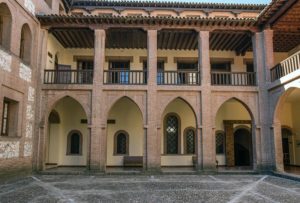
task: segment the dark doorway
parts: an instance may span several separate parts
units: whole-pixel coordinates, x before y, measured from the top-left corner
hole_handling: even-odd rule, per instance
[[[289,141],[289,137],[293,135],[292,134],[291,130],[290,130],[286,128],[282,128],[282,143],[283,155],[283,159],[284,165],[290,165],[290,158]]]
[[[236,130],[234,134],[234,146],[235,162],[235,166],[248,166],[252,165],[252,140],[250,130],[243,128]]]

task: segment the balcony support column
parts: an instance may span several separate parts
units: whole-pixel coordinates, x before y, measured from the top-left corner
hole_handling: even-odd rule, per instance
[[[270,82],[270,70],[273,66],[274,61],[273,52],[273,30],[264,30],[263,32],[255,33],[252,39],[253,44],[254,64],[255,71],[257,74],[257,84],[259,88],[258,101],[257,105],[258,117],[255,124],[257,129],[259,129],[260,135],[256,134],[253,138],[253,142],[256,146],[260,146],[262,148],[257,147],[256,150],[256,163],[253,165],[256,166],[256,170],[272,170],[275,164],[274,157],[274,141],[273,136],[271,132],[272,120],[271,112],[269,108],[269,103],[268,86]]]
[[[157,30],[147,30],[147,42],[148,46],[147,53],[147,64],[148,78],[147,101],[147,119],[146,123],[147,127],[147,133],[146,140],[147,138],[146,147],[146,165],[147,163],[146,170],[149,171],[159,171],[160,169],[161,158],[160,141],[161,134],[158,134],[158,129],[157,112],[157,105],[156,107],[157,101],[157,90],[156,92],[157,86],[156,76],[157,70]]]
[[[94,59],[94,68],[93,83],[91,113],[91,117],[90,115],[91,120],[90,124],[91,124],[90,144],[89,149],[90,147],[90,154],[89,161],[91,170],[96,170],[104,172],[106,167],[106,143],[107,145],[106,139],[107,135],[106,134],[106,120],[105,116],[103,112],[104,112],[105,105],[103,105],[104,102],[102,94],[103,78],[103,73],[105,62],[105,41],[106,35],[105,30],[101,29],[95,30]]]
[[[197,137],[197,161],[196,166],[197,170],[210,171],[215,170],[216,162],[214,137],[213,132],[213,124],[211,112],[211,75],[210,66],[209,43],[209,31],[199,31],[198,38],[198,61],[200,70],[201,78],[202,89],[201,96],[201,115],[197,116],[197,121],[198,119],[197,125],[202,126],[200,133]]]
[[[47,151],[47,145],[46,143],[48,134],[45,125],[47,126],[47,123],[48,119],[44,119],[41,115],[45,114],[48,109],[46,109],[43,101],[43,97],[41,96],[37,96],[36,99],[36,108],[35,117],[37,121],[39,121],[44,120],[43,124],[39,126],[36,122],[33,140],[33,146],[39,146],[37,147],[33,147],[32,162],[33,160],[33,170],[35,171],[44,170],[45,168],[45,155]],[[44,29],[42,29],[39,34],[40,45],[39,50],[39,54],[38,67],[40,67],[38,71],[40,77],[37,77],[37,84],[39,85],[43,84],[44,78],[44,72],[46,68],[47,62],[47,53],[48,31]],[[41,88],[36,88],[36,95],[42,95],[42,92]],[[0,92],[1,97],[2,99],[2,96]]]

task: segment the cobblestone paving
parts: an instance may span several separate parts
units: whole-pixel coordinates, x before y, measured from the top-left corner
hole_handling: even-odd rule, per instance
[[[271,176],[255,175],[187,175],[136,176],[132,175],[124,176],[98,176],[44,175],[31,176],[21,180],[0,185],[0,203],[13,202],[13,203],[22,202],[30,202],[34,203],[43,202],[61,202],[66,203],[81,202],[147,202],[151,203],[166,202],[210,202],[214,203],[227,202],[231,203],[238,202],[246,203],[261,202],[272,203],[277,202],[300,203],[300,182],[280,178]]]

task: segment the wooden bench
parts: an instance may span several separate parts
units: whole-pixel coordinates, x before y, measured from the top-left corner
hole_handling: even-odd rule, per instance
[[[124,167],[142,167],[143,165],[143,156],[124,156],[124,158],[123,163]]]

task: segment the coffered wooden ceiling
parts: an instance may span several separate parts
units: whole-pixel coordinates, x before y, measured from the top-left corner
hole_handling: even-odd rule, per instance
[[[221,50],[236,51],[238,55],[244,53],[252,48],[251,38],[251,34],[244,31],[216,31],[211,33],[210,38],[210,46],[211,50]],[[143,49],[147,49],[147,33],[140,29],[108,29],[106,36],[106,48],[122,48],[133,49],[131,48]],[[158,32],[158,49],[183,50],[197,50],[198,42],[197,32],[190,30],[175,30],[162,30]],[[94,34],[92,30],[88,29],[81,29],[75,28],[71,29],[57,28],[50,31],[65,48],[94,48]]]
[[[300,44],[300,0],[273,0],[271,4],[262,12],[258,20],[258,25],[264,28],[270,27],[274,32],[274,50],[278,52],[286,52],[291,50]]]
[[[133,28],[127,29],[117,29],[121,27],[131,26],[129,27],[149,26],[163,28],[158,35],[158,49],[178,49],[191,50],[197,48],[197,36],[196,32],[189,30],[198,27],[210,29],[210,48],[213,50],[227,50],[236,51],[237,54],[242,54],[252,49],[251,36],[250,32],[256,32],[268,28],[274,29],[274,51],[279,52],[288,52],[300,44],[300,0],[273,0],[261,13],[258,19],[238,19],[204,18],[142,17],[91,16],[53,15],[42,15],[38,16],[42,26],[49,28],[52,33],[60,42],[65,48],[93,48],[94,38],[93,31],[87,28],[78,28],[99,25],[108,26],[112,29],[107,29],[107,48],[146,48],[147,37],[145,31]],[[264,6],[249,5],[241,6],[243,5],[219,4],[206,4],[156,3],[151,2],[142,3],[134,1],[115,2],[111,1],[68,1],[70,6],[130,7],[148,7],[181,8],[189,8],[192,6],[209,9],[237,9],[256,10],[263,9]],[[178,28],[182,30],[175,30]]]

